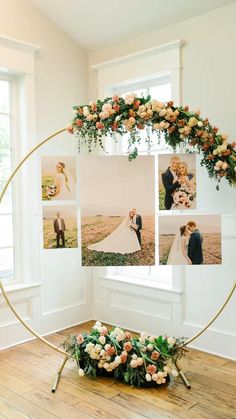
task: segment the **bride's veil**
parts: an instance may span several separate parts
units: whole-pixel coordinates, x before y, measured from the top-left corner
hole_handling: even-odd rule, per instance
[[[180,241],[181,237],[180,233],[177,233],[175,236],[168,258],[167,263],[169,265],[173,264],[175,260],[177,255],[180,251]]]

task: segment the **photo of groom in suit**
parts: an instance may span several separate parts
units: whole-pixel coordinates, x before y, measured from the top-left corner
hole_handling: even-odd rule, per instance
[[[198,229],[196,223],[193,221],[189,221],[187,224],[190,234],[190,236],[188,244],[188,256],[190,259],[193,265],[197,265],[202,264],[204,263],[203,256],[202,243],[203,245],[203,237],[201,233]]]
[[[133,216],[133,222],[136,227],[135,226],[135,231],[140,245],[141,247],[142,242],[141,237],[142,223],[142,219],[141,215],[137,214],[137,210],[135,208],[132,210]]]
[[[54,221],[54,230],[56,234],[56,240],[57,244],[56,247],[59,248],[60,246],[60,237],[62,242],[62,247],[65,248],[65,232],[66,228],[64,219],[62,217],[61,219],[60,213],[57,213],[57,217]]]
[[[176,189],[180,187],[181,183],[183,183],[183,180],[179,179],[178,180],[177,172],[180,161],[179,157],[175,156],[173,156],[170,161],[169,167],[167,169],[163,174],[162,172],[162,182],[164,186],[165,190],[165,197],[164,202],[165,208],[166,210],[170,210],[172,206],[173,202],[173,198],[172,194],[174,193]]]

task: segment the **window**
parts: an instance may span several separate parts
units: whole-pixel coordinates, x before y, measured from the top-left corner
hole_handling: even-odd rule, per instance
[[[0,181],[0,190],[2,190],[7,180],[11,173],[12,167],[12,141],[11,134],[12,100],[11,101],[12,93],[12,82],[0,75],[0,174],[1,172]],[[12,187],[9,186],[0,206],[0,277],[6,279],[11,279],[14,275],[14,242],[13,238],[14,234],[14,227],[13,229],[14,221]]]
[[[173,283],[173,270],[172,266],[161,266],[157,265],[152,267],[128,267],[108,268],[108,275],[116,276],[117,278],[122,277],[126,277],[131,282],[137,283],[144,280],[148,283],[149,282],[153,283],[153,281],[161,287],[167,289],[177,285]],[[134,83],[114,89],[114,93],[124,97],[131,92],[137,94],[137,96],[146,96],[151,95],[152,98],[165,102],[171,99],[171,88],[170,75],[166,74],[165,75],[145,82],[138,83]],[[165,143],[164,136],[159,145],[155,145],[155,140],[150,150],[149,145],[145,140],[148,134],[151,140],[153,135],[150,129],[148,133],[144,129],[140,134],[142,139],[138,147],[139,151],[139,154],[153,154],[157,156],[157,153],[168,152],[168,148]],[[128,147],[128,133],[122,140],[122,144],[120,150],[121,154],[126,154]],[[159,259],[158,246],[158,224],[156,221],[156,262],[157,264]],[[156,156],[155,163],[156,178],[155,190],[157,194],[158,188],[158,162]],[[155,210],[157,215],[159,211],[158,204],[158,199],[156,199],[157,206]]]

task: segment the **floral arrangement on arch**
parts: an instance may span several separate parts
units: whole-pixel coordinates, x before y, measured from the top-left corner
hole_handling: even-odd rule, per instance
[[[165,103],[159,101],[148,96],[146,98],[142,97],[138,97],[134,94],[130,94],[124,98],[116,95],[96,102],[91,102],[85,106],[73,106],[74,118],[67,127],[68,132],[76,134],[82,144],[87,144],[90,152],[93,145],[98,145],[103,148],[103,138],[109,136],[113,137],[117,141],[116,134],[122,135],[129,132],[129,144],[128,148],[129,158],[132,159],[138,155],[137,145],[140,141],[140,131],[149,127],[156,136],[158,143],[160,140],[162,132],[165,138],[166,143],[174,149],[181,144],[185,146],[187,152],[196,151],[202,153],[202,159],[201,164],[206,166],[209,176],[217,179],[226,178],[230,185],[236,182],[236,143],[228,143],[228,136],[224,134],[219,134],[218,129],[210,124],[208,118],[202,118],[199,111],[191,112],[188,106],[182,107],[176,107],[172,101]],[[147,129],[147,137],[146,141],[151,145],[151,140]]]
[[[115,378],[133,386],[143,387],[147,386],[164,384],[168,382],[170,374],[177,377],[178,373],[175,367],[175,362],[183,356],[186,350],[185,347],[181,347],[185,341],[185,338],[177,339],[170,337],[156,336],[150,335],[145,332],[141,333],[139,337],[133,337],[129,331],[125,331],[117,327],[110,331],[103,325],[97,321],[89,334],[85,333],[74,336],[69,336],[63,344],[64,347],[70,358],[74,359],[77,363],[79,376],[89,375],[95,377],[98,375],[114,375]]]

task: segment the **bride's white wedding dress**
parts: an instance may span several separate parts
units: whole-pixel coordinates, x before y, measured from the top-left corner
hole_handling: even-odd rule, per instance
[[[55,184],[60,186],[59,187],[59,193],[53,197],[56,201],[56,199],[61,200],[74,200],[76,195],[76,187],[75,182],[71,174],[67,172],[67,177],[68,181],[66,183],[66,179],[63,173],[57,173],[55,177]]]
[[[167,265],[188,265],[188,262],[186,258],[183,253],[183,246],[185,249],[187,255],[187,251],[188,241],[185,236],[181,236],[180,234],[176,234],[175,238],[170,251],[167,262]]]
[[[141,250],[141,248],[137,236],[135,232],[131,227],[132,222],[127,216],[124,221],[110,234],[106,238],[101,241],[94,244],[88,246],[88,249],[100,252],[115,253],[125,254],[129,253],[133,253]]]

